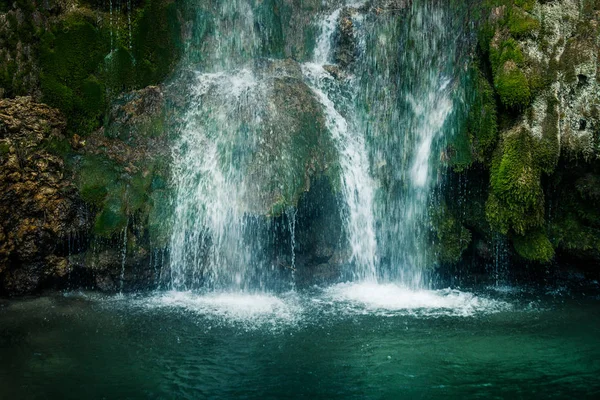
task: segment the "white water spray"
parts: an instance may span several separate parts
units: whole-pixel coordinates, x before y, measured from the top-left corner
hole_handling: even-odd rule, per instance
[[[333,77],[323,68],[329,64],[334,34],[339,23],[341,8],[331,13],[322,23],[321,31],[314,54],[313,61],[302,66],[303,72],[317,98],[323,107],[326,118],[327,126],[338,150],[343,194],[347,209],[344,217],[346,232],[352,253],[350,261],[355,264],[353,270],[353,279],[375,281],[377,277],[377,244],[375,232],[375,222],[373,213],[374,191],[374,183],[369,174],[369,161],[363,132],[357,129],[350,115],[348,119],[342,116],[329,96],[328,91],[332,90]]]

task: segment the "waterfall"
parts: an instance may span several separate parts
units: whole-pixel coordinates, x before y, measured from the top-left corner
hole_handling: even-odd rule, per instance
[[[173,177],[176,190],[173,229],[170,244],[170,284],[172,289],[185,290],[200,288],[242,290],[253,288],[256,275],[269,267],[257,252],[260,242],[265,239],[256,228],[256,218],[251,215],[253,205],[252,192],[261,188],[251,186],[249,166],[252,150],[258,146],[260,138],[257,133],[262,123],[261,110],[266,89],[246,64],[254,57],[257,42],[255,32],[253,12],[249,2],[242,0],[216,2],[212,35],[189,45],[183,69],[195,70],[192,77],[186,77],[189,100],[179,137],[173,147]],[[203,27],[203,14],[199,12],[196,23],[199,28]]]
[[[211,30],[187,54],[185,69],[194,69],[193,73],[184,73],[189,100],[178,137],[173,147],[173,183],[176,188],[172,234],[170,242],[170,285],[173,290],[186,290],[204,288],[217,290],[260,291],[273,288],[282,269],[293,270],[295,263],[295,220],[290,222],[291,248],[288,252],[292,266],[277,259],[273,233],[272,219],[284,212],[288,204],[298,200],[296,187],[305,174],[295,164],[294,134],[296,121],[287,106],[284,91],[289,84],[291,97],[302,93],[299,68],[294,68],[294,63],[256,58],[261,46],[251,1],[216,1],[217,18],[211,21]],[[288,216],[295,216],[295,211],[287,211]],[[199,13],[199,21],[204,14]]]
[[[181,127],[173,147],[173,183],[176,188],[170,254],[171,289],[182,290],[205,288],[236,290],[261,290],[270,288],[271,277],[277,277],[277,242],[271,222],[283,213],[287,219],[290,252],[286,265],[296,268],[297,215],[294,206],[299,197],[298,187],[308,187],[306,167],[315,163],[300,157],[304,150],[293,147],[308,141],[307,127],[298,128],[298,120],[322,120],[339,166],[339,192],[347,258],[345,279],[364,282],[394,282],[416,289],[427,284],[428,269],[434,262],[428,251],[430,230],[429,209],[436,206],[435,189],[441,178],[438,166],[446,141],[453,133],[463,95],[459,79],[464,67],[464,55],[459,49],[463,35],[463,8],[447,0],[399,2],[388,10],[370,2],[346,3],[312,15],[318,29],[312,59],[299,64],[294,61],[269,58],[271,27],[263,25],[270,19],[258,16],[257,7],[265,7],[249,0],[211,2],[211,13],[198,11],[197,31],[188,44],[182,75],[190,92]],[[309,117],[296,115],[311,110]],[[215,15],[209,24],[203,19]],[[314,101],[318,107],[305,106]]]
[[[378,271],[382,280],[397,282],[412,288],[418,288],[428,285],[428,273],[435,261],[429,251],[430,233],[429,209],[437,206],[434,190],[441,178],[438,166],[445,144],[453,134],[459,114],[457,105],[463,101],[463,89],[458,81],[463,71],[465,57],[459,50],[464,37],[462,17],[468,4],[458,5],[443,1],[424,1],[414,0],[401,12],[381,10],[377,15],[359,21],[355,28],[358,38],[358,52],[354,65],[357,118],[368,141],[373,175],[377,181],[377,189],[374,212],[377,223],[377,236],[381,262]],[[403,21],[398,24],[398,12]]]
[[[171,263],[172,285],[174,289],[197,287],[203,283],[211,287],[227,287],[244,288],[251,278],[248,274],[258,257],[253,251],[252,245],[246,242],[245,230],[252,228],[252,221],[246,215],[252,206],[252,188],[248,179],[246,146],[256,146],[258,139],[256,132],[261,122],[259,102],[266,95],[251,71],[245,69],[229,73],[199,73],[193,83],[192,103],[185,117],[185,125],[174,149],[174,160],[173,173],[177,190],[174,231],[171,241]],[[258,270],[266,265],[255,265]]]
[[[325,110],[327,125],[336,145],[339,155],[343,196],[347,206],[344,215],[345,226],[351,251],[351,262],[353,266],[352,279],[374,281],[377,277],[377,246],[375,232],[375,222],[373,213],[374,185],[369,173],[369,164],[368,155],[363,134],[352,119],[356,113],[350,112],[347,119],[338,111],[332,97],[342,98],[332,76],[326,69],[331,63],[332,46],[342,9],[338,8],[323,20],[312,62],[303,64],[303,73],[311,84],[313,91]],[[353,79],[349,78],[348,86],[355,85]]]
[[[451,122],[456,102],[462,99],[461,89],[457,85],[459,69],[455,40],[461,31],[441,3],[415,1],[403,11],[405,20],[399,25],[395,14],[379,9],[377,14],[364,15],[364,3],[355,3],[342,6],[322,19],[313,62],[304,64],[303,70],[326,112],[329,128],[338,148],[342,173],[343,193],[347,206],[345,222],[348,239],[352,252],[352,279],[363,281],[395,281],[416,289],[426,283],[426,272],[433,262],[427,248],[428,210],[432,205],[432,191],[438,178],[435,170],[444,141],[452,132]],[[340,29],[342,14],[347,26],[352,26],[355,57],[342,80],[333,76],[334,67],[333,46]]]

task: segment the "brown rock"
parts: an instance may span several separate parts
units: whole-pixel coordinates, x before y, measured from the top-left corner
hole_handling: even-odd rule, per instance
[[[47,279],[63,276],[68,266],[66,258],[56,254],[63,237],[67,237],[72,230],[77,230],[84,219],[78,218],[76,191],[71,182],[65,178],[64,163],[62,159],[46,150],[44,145],[48,140],[64,139],[65,120],[58,111],[45,105],[33,102],[31,98],[22,97],[14,99],[0,99],[0,137],[4,148],[8,148],[9,152],[0,153],[0,219],[2,223],[0,234],[0,292],[7,294],[21,294],[33,292],[41,287]]]

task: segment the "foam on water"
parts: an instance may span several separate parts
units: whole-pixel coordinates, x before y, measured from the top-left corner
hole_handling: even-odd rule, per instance
[[[121,296],[109,298],[108,304],[137,308],[149,313],[161,310],[178,313],[184,316],[195,316],[214,325],[239,325],[245,330],[267,329],[271,330],[319,321],[325,316],[329,321],[331,316],[342,319],[354,315],[370,315],[384,317],[408,317],[425,318],[445,316],[450,317],[470,317],[512,310],[513,306],[507,302],[453,289],[431,290],[414,290],[393,284],[359,283],[344,283],[306,293],[291,292],[280,294],[255,294],[235,292],[216,292],[204,293],[169,291],[146,297],[136,296],[128,297]]]
[[[359,314],[392,315],[410,315],[426,317],[431,316],[447,316],[466,317],[481,314],[493,313],[510,309],[510,304],[505,302],[478,296],[474,294],[453,289],[433,290],[414,290],[393,284],[355,283],[343,283],[328,288],[323,291],[322,300],[330,304],[342,305],[344,313]]]
[[[259,294],[216,292],[201,294],[190,292],[169,291],[139,301],[143,307],[150,310],[157,309],[181,310],[186,313],[194,314],[215,322],[241,324],[247,329],[256,329],[268,326],[284,326],[295,324],[301,316],[302,310],[294,293],[289,293],[278,296],[267,294]]]

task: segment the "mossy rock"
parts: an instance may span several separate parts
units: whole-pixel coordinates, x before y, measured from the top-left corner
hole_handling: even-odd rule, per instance
[[[524,129],[506,134],[493,159],[490,174],[490,184],[491,192],[486,205],[486,214],[491,225],[494,229],[504,234],[511,228],[519,234],[523,234],[530,228],[539,226],[543,223],[544,203],[544,197],[541,185],[541,173],[536,161],[534,149],[535,143],[529,132]]]
[[[447,148],[447,152],[449,159],[449,164],[455,172],[461,172],[470,167],[473,161],[472,152],[472,143],[467,130],[463,129],[457,134],[453,136]]]
[[[83,200],[95,206],[100,207],[104,202],[109,192],[109,187],[118,181],[120,174],[114,163],[104,157],[93,155],[85,155],[79,165],[78,172],[77,186]]]
[[[133,4],[134,8],[131,13],[131,43],[129,43],[129,26],[120,24],[109,24],[107,18],[98,18],[104,5],[95,4],[97,11],[81,8],[77,8],[56,19],[47,30],[39,32],[39,47],[40,85],[44,102],[61,110],[67,118],[70,132],[84,135],[96,129],[101,123],[108,104],[122,92],[162,82],[173,70],[183,50],[180,22],[178,15],[180,2],[160,0],[148,0]],[[115,20],[125,18],[121,14],[125,10],[114,9]],[[0,70],[0,81],[4,81],[9,71]]]
[[[507,61],[497,72],[494,78],[494,83],[496,91],[502,103],[506,108],[514,110],[522,110],[529,106],[532,97],[528,79],[524,72],[512,61]]]
[[[455,263],[460,261],[462,254],[468,247],[471,242],[471,232],[461,224],[459,220],[449,211],[445,204],[441,204],[433,210],[431,217],[432,230],[434,234],[432,246],[436,255],[437,253],[438,262],[445,263]]]
[[[509,134],[504,140],[502,147],[502,154],[495,157],[491,170],[491,187],[493,191],[500,199],[519,202],[527,206],[531,206],[539,203],[539,196],[542,194],[539,179],[539,171],[534,158],[535,154],[532,151],[532,144],[533,140],[529,132],[525,130],[522,130],[515,134]]]
[[[181,29],[178,14],[178,3],[174,1],[154,0],[149,0],[143,9],[139,10],[135,20],[135,28],[133,40],[133,56],[136,66],[136,87],[143,87],[163,81],[174,67],[183,49],[183,44],[181,40]]]
[[[548,263],[554,258],[555,252],[552,244],[545,233],[542,229],[535,229],[537,230],[530,231],[523,235],[512,235],[511,238],[513,245],[517,253],[526,260],[544,263]]]
[[[553,96],[548,101],[546,115],[542,123],[542,136],[535,144],[536,159],[543,172],[550,174],[554,171],[558,162],[560,154],[560,149],[558,123],[558,111],[556,105],[556,100]]]
[[[600,255],[600,228],[587,225],[575,214],[570,212],[565,215],[561,215],[551,221],[549,230],[552,243],[557,247],[578,253],[584,253],[595,252]]]
[[[121,232],[127,227],[128,219],[128,215],[121,199],[117,197],[110,196],[104,204],[102,210],[97,214],[94,229],[94,233],[102,237],[110,237],[116,233]]]
[[[493,89],[490,84],[478,68],[472,73],[474,76],[474,97],[468,114],[466,127],[471,141],[475,160],[481,163],[486,164],[490,159],[498,140],[498,128],[496,102]]]
[[[517,39],[522,39],[533,35],[534,32],[539,31],[540,27],[540,22],[530,16],[524,11],[517,7],[513,7],[508,18],[508,28],[511,36]]]
[[[104,85],[93,76],[105,56],[110,50],[108,40],[105,32],[98,28],[92,18],[85,14],[71,13],[51,29],[42,35],[40,45],[40,63],[41,71],[40,78],[44,102],[61,110],[67,116],[71,128],[79,132],[88,132],[98,126],[105,107],[104,90]]]
[[[523,10],[527,12],[532,12],[536,3],[536,0],[514,0],[514,4],[519,7]]]
[[[520,67],[525,61],[525,57],[518,42],[512,38],[509,38],[501,41],[499,45],[490,45],[489,50],[489,59],[493,73],[495,73],[508,62],[511,62]]]
[[[156,190],[150,195],[149,202],[150,210],[148,214],[148,220],[147,225],[150,241],[154,247],[165,247],[168,245],[171,234],[171,228],[170,224],[172,211],[172,193],[168,190]]]

